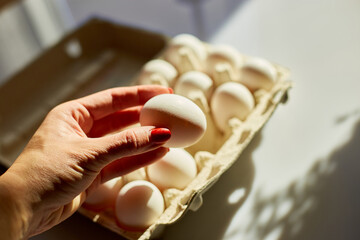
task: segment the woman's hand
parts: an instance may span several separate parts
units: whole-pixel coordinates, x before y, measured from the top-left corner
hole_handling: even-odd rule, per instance
[[[11,239],[26,238],[44,231],[59,223],[69,217],[81,206],[89,192],[100,184],[112,178],[122,175],[153,162],[166,154],[169,149],[161,147],[171,136],[169,129],[155,129],[151,127],[138,127],[120,131],[130,125],[137,123],[139,119],[139,113],[144,103],[153,96],[164,93],[172,93],[171,89],[158,86],[136,86],[110,89],[79,99],[64,103],[54,108],[47,116],[24,150],[9,169],[0,178],[0,224],[1,234],[4,239]]]

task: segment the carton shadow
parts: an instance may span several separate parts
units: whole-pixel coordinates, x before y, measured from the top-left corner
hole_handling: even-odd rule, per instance
[[[220,1],[198,0],[178,0],[189,7],[191,11],[193,25],[194,27],[194,34],[200,39],[205,41],[209,39],[212,35],[216,33],[217,31],[222,25],[233,13],[237,9],[243,5],[248,0],[226,0]]]
[[[268,198],[260,196],[260,192],[256,193],[252,219],[247,226],[246,233],[252,233],[252,239],[308,240],[317,239],[337,240],[340,239],[360,239],[360,228],[357,226],[360,221],[360,190],[358,186],[360,182],[360,119],[355,125],[353,133],[349,141],[336,149],[326,159],[317,159],[304,178],[292,183],[285,191]],[[233,237],[237,235],[237,230],[227,234],[227,237]],[[266,221],[258,221],[267,214]]]
[[[255,171],[252,158],[252,153],[256,147],[261,143],[261,132],[258,132],[252,141],[244,151],[239,158],[203,196],[203,205],[195,212],[188,212],[178,221],[173,224],[166,227],[160,239],[170,239],[174,240],[179,239],[222,239],[223,236],[236,210],[242,206],[251,190],[255,174]],[[235,193],[243,193],[242,195],[238,195]]]

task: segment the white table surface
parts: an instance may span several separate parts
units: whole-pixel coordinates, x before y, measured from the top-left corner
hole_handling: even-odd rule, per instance
[[[186,4],[170,1],[164,3],[174,14],[166,13],[166,8],[154,9],[160,14],[137,14],[142,7],[128,1],[116,10],[110,4],[122,5],[113,1],[89,1],[73,0],[68,3],[78,21],[94,12],[124,21],[173,35],[183,32],[193,33],[212,43],[224,43],[231,44],[245,54],[263,57],[287,67],[292,71],[292,78],[295,84],[287,104],[279,106],[270,120],[235,164],[204,196],[204,205],[196,212],[188,212],[181,220],[165,229],[162,239],[247,239],[251,240],[296,239],[360,239],[360,82],[360,0],[276,0],[226,1],[221,6],[213,1],[203,1],[198,19],[186,8]],[[122,239],[115,234],[76,214],[65,222],[33,239]],[[190,25],[187,16],[192,16],[195,23]],[[149,4],[144,1],[137,1],[143,4]],[[159,1],[153,1],[160,6]]]

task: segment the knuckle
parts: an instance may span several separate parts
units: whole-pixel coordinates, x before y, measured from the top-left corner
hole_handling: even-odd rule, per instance
[[[127,146],[135,149],[139,149],[141,146],[140,141],[139,143],[139,139],[140,139],[138,135],[135,131],[131,130],[129,131],[127,131],[126,135],[125,133],[125,138],[126,144]]]

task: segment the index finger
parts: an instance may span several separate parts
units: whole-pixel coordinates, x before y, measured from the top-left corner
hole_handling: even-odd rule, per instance
[[[119,87],[106,90],[81,98],[76,101],[83,105],[90,113],[94,120],[100,119],[111,114],[123,109],[139,105],[142,105],[148,100],[154,96],[161,94],[168,93],[172,93],[172,89],[170,88],[157,85],[140,85],[142,86]]]

